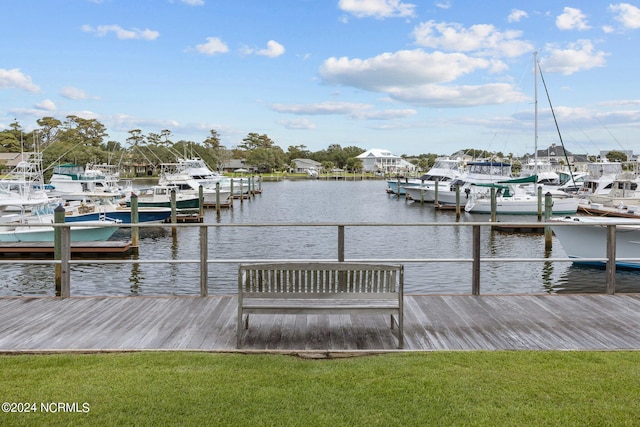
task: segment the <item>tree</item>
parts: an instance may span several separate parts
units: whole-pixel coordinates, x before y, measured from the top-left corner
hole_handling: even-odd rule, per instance
[[[259,148],[270,148],[274,146],[274,141],[271,140],[266,134],[260,135],[256,133],[249,133],[242,141],[244,142],[237,147],[249,151]]]
[[[607,160],[611,162],[625,162],[629,159],[626,153],[619,151],[612,150],[614,151],[609,151],[606,155]]]
[[[40,137],[40,141],[43,148],[57,141],[57,137],[61,127],[62,123],[61,121],[52,117],[44,117],[36,121],[40,128],[39,133]]]
[[[276,146],[271,148],[261,147],[254,149],[247,153],[246,160],[247,164],[255,165],[257,167],[259,172],[266,173],[282,169],[285,164],[285,153],[281,148]]]

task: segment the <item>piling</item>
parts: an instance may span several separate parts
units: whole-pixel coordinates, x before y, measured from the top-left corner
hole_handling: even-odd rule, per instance
[[[139,227],[135,224],[139,223],[138,197],[135,193],[131,195],[130,202],[131,210],[130,214],[132,227],[131,228],[132,250],[135,255],[139,254]]]
[[[461,217],[460,197],[460,186],[458,185],[455,186],[456,196],[456,220],[458,223]]]
[[[171,190],[170,194],[171,216],[171,223],[174,225],[177,223],[177,199],[176,201],[177,196],[175,188]],[[172,233],[172,237],[176,238],[177,234],[177,230],[175,226],[171,227]]]
[[[218,182],[216,182],[216,212],[217,216],[220,216],[220,212],[221,208],[220,203],[220,183]]]
[[[542,186],[538,186],[537,191],[537,202],[538,200],[537,209],[537,216],[539,223],[542,219],[542,212],[543,214],[542,207],[542,199],[543,201],[542,194]]]
[[[552,214],[552,204],[553,206],[552,196],[550,192],[545,194],[545,212],[544,217],[546,222],[551,218]],[[546,224],[544,228],[545,244],[545,250],[551,250],[552,246],[552,235],[553,233],[551,227]]]

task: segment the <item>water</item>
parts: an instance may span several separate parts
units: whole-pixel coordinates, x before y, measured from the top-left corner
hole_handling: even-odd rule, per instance
[[[338,222],[371,224],[384,223],[455,222],[455,211],[435,211],[431,204],[420,205],[385,193],[385,183],[381,181],[341,181],[306,180],[296,181],[266,182],[262,184],[263,193],[243,203],[236,199],[233,209],[223,209],[218,219],[215,210],[205,210],[205,222],[227,224],[332,223]],[[71,295],[197,295],[199,291],[199,264],[184,262],[199,259],[199,228],[179,228],[175,240],[168,228],[141,229],[140,260],[183,260],[176,264],[73,264],[71,272]],[[337,227],[218,227],[209,229],[209,256],[210,260],[257,259],[337,259]],[[360,226],[345,228],[345,258],[395,258],[471,258],[472,227],[385,227]],[[570,263],[535,262],[483,262],[481,270],[481,294],[588,292],[604,292],[606,280],[604,269],[574,266]],[[405,293],[471,293],[471,262],[405,263]],[[561,246],[554,236],[552,251],[545,253],[543,236],[538,234],[516,234],[492,231],[483,226],[481,238],[482,257],[503,258],[566,258]],[[0,295],[54,295],[54,268],[50,265],[27,265],[18,262],[0,268]],[[237,263],[209,264],[209,294],[235,294],[237,287]],[[616,278],[618,292],[637,292],[640,288],[640,273],[633,271],[618,271]],[[463,214],[461,221],[488,221],[488,215]],[[535,217],[500,217],[502,221],[535,221]],[[123,230],[114,237],[128,239],[128,231]]]

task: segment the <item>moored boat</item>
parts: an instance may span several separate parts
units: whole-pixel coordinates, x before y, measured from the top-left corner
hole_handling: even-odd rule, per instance
[[[620,219],[622,218],[569,216],[562,218],[552,218],[548,222],[563,248],[569,257],[575,259],[574,263],[597,265],[601,266],[607,263],[603,261],[581,261],[581,259],[605,258],[607,254],[607,238],[608,226],[616,224],[615,230],[616,252],[616,267],[640,269],[640,219]],[[588,224],[583,226],[553,226],[557,223],[573,223]]]

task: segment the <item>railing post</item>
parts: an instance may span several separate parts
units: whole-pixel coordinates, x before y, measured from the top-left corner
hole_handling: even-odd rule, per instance
[[[205,225],[201,225],[200,228],[200,296],[204,297],[208,296],[208,227]]]
[[[201,221],[203,221],[204,217],[204,189],[202,185],[199,185],[198,191],[199,199],[199,216]]]
[[[59,261],[62,259],[62,245],[61,234],[62,232],[61,227],[54,227],[54,260]],[[56,296],[61,296],[62,284],[62,264],[55,264],[54,274],[55,276],[55,288]],[[64,223],[65,219],[65,211],[61,204],[54,209],[54,223],[59,224]]]
[[[472,295],[480,295],[480,233],[480,225],[473,225],[473,243],[472,241],[473,249],[472,282]]]
[[[66,298],[70,297],[70,267],[71,249],[70,226],[64,225],[61,229],[61,297]]]
[[[607,225],[607,243],[606,250],[607,254],[606,271],[606,287],[608,295],[615,295],[615,280],[616,266],[615,262],[616,258],[616,225]]]
[[[338,228],[338,261],[340,262],[344,262],[345,258],[344,254],[345,248],[345,244],[344,237],[345,239],[344,225],[339,225]]]

